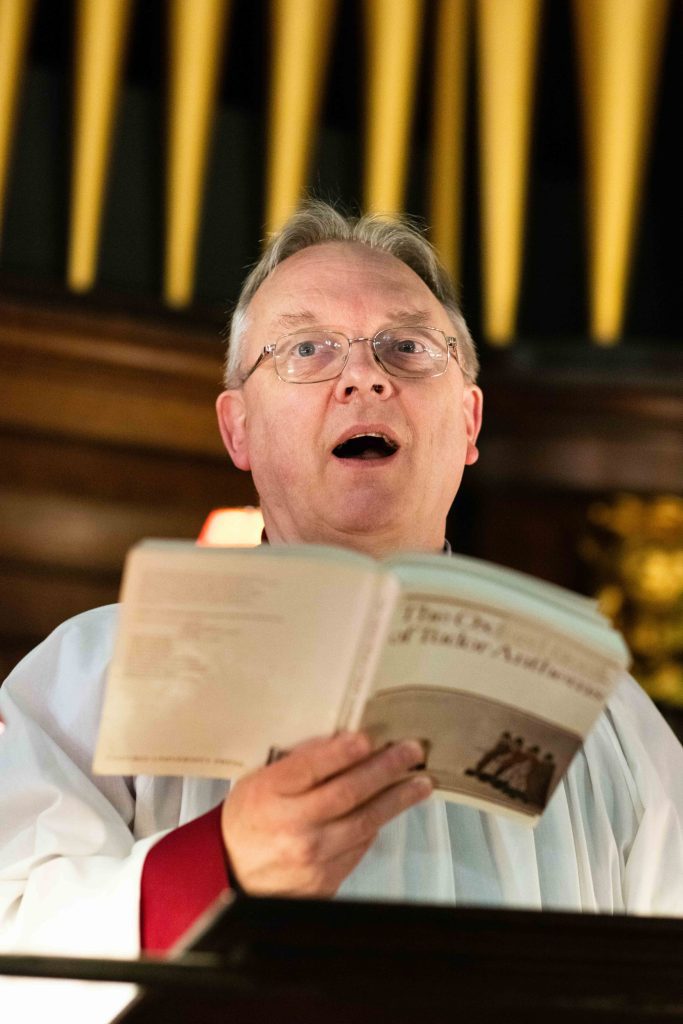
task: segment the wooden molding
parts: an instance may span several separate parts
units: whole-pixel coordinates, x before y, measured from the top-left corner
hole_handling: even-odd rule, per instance
[[[30,307],[19,303],[0,300],[0,386],[5,400],[0,404],[0,426],[66,437],[78,437],[110,443],[223,457],[224,452],[213,414],[213,403],[221,388],[222,345],[206,333],[139,322],[126,317]]]
[[[221,388],[223,349],[217,334],[170,323],[140,320],[121,314],[91,312],[82,307],[0,299],[0,441],[3,453],[0,471],[0,666],[5,670],[64,618],[115,598],[126,549],[144,536],[196,537],[208,512],[218,506],[252,504],[257,500],[250,477],[234,468],[222,445],[212,406]]]
[[[481,458],[472,475],[472,481],[492,488],[513,484],[596,492],[619,490],[680,492],[683,469],[683,376],[679,359],[641,370],[622,366],[614,359],[611,367],[585,365],[581,368],[526,365],[514,357],[496,363],[483,374],[484,404],[484,424],[480,444]]]

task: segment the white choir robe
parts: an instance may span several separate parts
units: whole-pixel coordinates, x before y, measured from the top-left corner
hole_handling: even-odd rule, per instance
[[[119,957],[136,956],[139,950],[139,897],[141,869],[148,850],[164,833],[203,814],[221,801],[229,785],[223,780],[140,776],[132,778],[93,776],[91,766],[117,615],[116,605],[89,611],[63,624],[16,668],[0,690],[0,713],[7,726],[0,739],[0,950]],[[390,822],[338,892],[340,897],[420,901],[447,904],[663,915],[683,915],[683,749],[637,683],[625,676],[535,829],[509,819],[433,798]],[[62,988],[70,994],[69,1022],[108,1020],[124,996],[116,985],[98,994],[83,985],[84,1015],[78,1017],[76,985],[46,982],[52,1021],[59,1020],[53,989]],[[22,1019],[31,1019],[26,996],[22,996]],[[3,1023],[13,1019],[4,998]]]

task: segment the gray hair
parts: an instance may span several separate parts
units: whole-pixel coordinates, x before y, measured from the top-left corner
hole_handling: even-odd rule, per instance
[[[271,236],[261,258],[246,278],[232,316],[225,369],[225,388],[238,389],[242,383],[241,359],[249,305],[258,289],[280,263],[295,253],[312,246],[330,242],[356,242],[387,253],[401,260],[422,279],[445,308],[453,325],[457,341],[458,360],[466,380],[473,384],[480,368],[475,345],[460,309],[454,284],[439,259],[434,248],[408,219],[369,214],[357,217],[346,216],[327,203],[316,199],[308,201],[290,217],[281,230]]]

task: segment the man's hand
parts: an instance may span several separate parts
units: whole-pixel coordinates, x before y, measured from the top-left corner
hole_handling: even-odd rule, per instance
[[[224,802],[222,814],[223,839],[234,871],[242,887],[251,894],[331,896],[364,855],[385,823],[430,794],[433,785],[423,774],[406,779],[407,773],[425,759],[418,741],[405,741],[374,753],[369,738],[361,733],[343,733],[333,738],[315,739],[301,745],[277,762],[239,779]]]

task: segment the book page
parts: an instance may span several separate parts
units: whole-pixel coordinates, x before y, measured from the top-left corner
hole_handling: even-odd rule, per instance
[[[388,567],[395,567],[402,579],[409,580],[425,576],[425,572],[447,573],[451,578],[457,578],[462,586],[466,581],[479,585],[485,581],[494,585],[496,589],[510,595],[515,594],[533,599],[565,609],[576,617],[603,620],[598,610],[596,601],[550,582],[513,569],[461,554],[452,554],[448,557],[420,554],[405,554],[387,559]]]
[[[594,601],[550,583],[476,559],[459,556],[444,557],[410,555],[401,560],[391,559],[388,564],[401,580],[403,589],[466,599],[492,609],[526,616],[549,628],[576,637],[581,643],[628,663],[628,655],[623,640],[597,609]]]
[[[375,578],[374,567],[316,557],[280,558],[276,547],[264,553],[232,549],[209,549],[176,543],[166,545],[142,544],[130,554],[125,576],[120,631],[108,682],[95,766],[96,772],[124,774],[186,774],[228,778],[255,767],[306,738],[334,732]],[[333,571],[334,587],[328,584]]]

